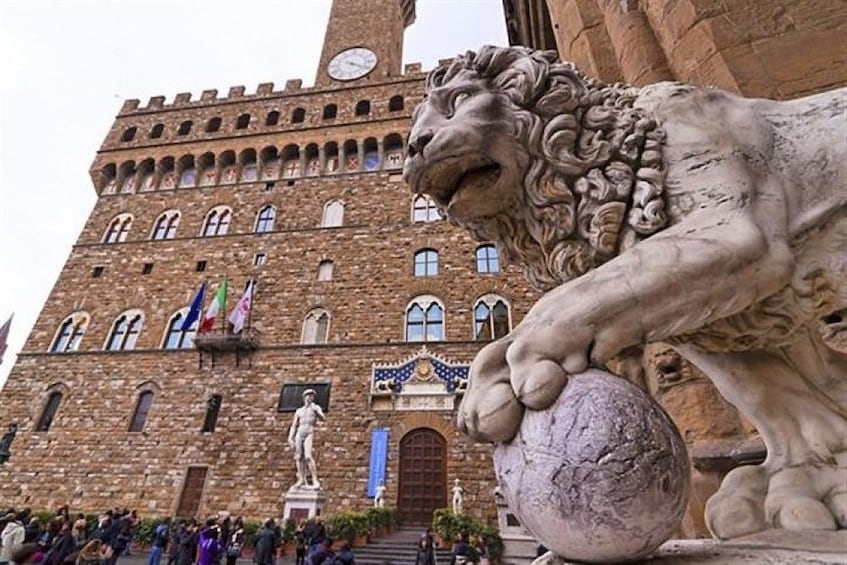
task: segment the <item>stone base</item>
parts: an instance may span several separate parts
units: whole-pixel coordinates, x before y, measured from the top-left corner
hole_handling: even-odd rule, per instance
[[[321,509],[325,500],[325,496],[322,490],[318,489],[312,489],[296,488],[292,487],[283,497],[284,502],[283,517],[287,519],[291,518],[298,522],[302,518],[311,518],[321,513]]]
[[[847,565],[847,530],[833,531],[809,531],[801,532],[785,530],[772,530],[727,541],[707,539],[693,540],[671,540],[663,544],[652,557],[637,562],[650,565],[758,565],[765,563],[772,565],[809,565],[836,564]],[[533,565],[571,565],[576,563],[557,558],[550,558],[545,556],[536,560]]]
[[[539,542],[529,535],[513,534],[501,534],[504,546],[503,563],[507,565],[528,565],[532,563],[537,553]]]

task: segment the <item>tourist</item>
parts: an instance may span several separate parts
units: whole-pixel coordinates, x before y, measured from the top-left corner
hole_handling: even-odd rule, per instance
[[[296,530],[294,530],[294,548],[295,550],[294,565],[303,565],[306,561],[306,528],[307,524],[305,519],[301,518]]]
[[[43,565],[44,559],[44,554],[40,549],[37,543],[33,542],[21,544],[12,554],[11,561],[14,565]]]
[[[475,552],[469,542],[469,532],[465,531],[461,531],[460,538],[454,543],[450,565],[463,565],[475,562]]]
[[[316,515],[312,524],[309,540],[309,555],[315,552],[323,543],[327,537],[327,530],[321,515]]]
[[[159,565],[161,558],[169,539],[169,530],[170,518],[166,517],[163,521],[156,526],[153,532],[151,548],[148,558],[148,565]]]
[[[331,548],[332,546],[332,540],[329,538],[325,538],[324,540],[313,553],[310,553],[308,563],[311,565],[330,565],[333,561],[335,555]]]
[[[99,565],[101,558],[102,544],[99,539],[92,539],[85,544],[79,553],[76,561],[76,565]]]
[[[199,545],[197,565],[214,565],[220,558],[223,552],[223,548],[219,540],[220,530],[213,518],[206,522],[206,527],[199,533]]]
[[[197,551],[198,529],[195,519],[191,519],[183,530],[179,534],[177,541],[178,545],[178,549],[176,565],[191,565],[194,563]]]
[[[238,516],[235,520],[231,528],[231,532],[228,538],[226,553],[226,565],[235,565],[236,561],[241,555],[244,547],[245,535],[244,526],[242,517]]]
[[[62,565],[68,557],[75,553],[77,545],[72,533],[71,524],[69,521],[62,521],[58,534],[53,539],[46,560],[46,565]],[[75,557],[69,561],[75,561]]]
[[[21,548],[25,541],[25,527],[23,523],[29,516],[28,511],[24,510],[15,514],[10,512],[4,517],[8,520],[5,527],[0,535],[0,544],[2,544],[2,548],[0,548],[0,564],[6,564],[12,561],[14,552]]]
[[[435,544],[433,533],[431,528],[427,528],[427,530],[422,534],[418,544],[416,560],[416,565],[436,565]]]
[[[342,546],[338,554],[333,561],[333,565],[355,565],[355,558],[351,548],[350,544],[345,542]]]
[[[177,561],[179,552],[179,540],[182,534],[187,528],[187,521],[183,519],[178,522],[178,523],[176,528],[172,528],[170,534],[166,551],[168,558],[167,565],[175,565]]]
[[[273,565],[273,560],[278,546],[277,541],[277,536],[274,530],[275,526],[275,519],[267,519],[255,535],[254,548],[254,562],[258,565]]]
[[[83,545],[88,538],[88,525],[84,514],[78,512],[76,519],[73,523],[72,530],[73,535],[78,545]]]

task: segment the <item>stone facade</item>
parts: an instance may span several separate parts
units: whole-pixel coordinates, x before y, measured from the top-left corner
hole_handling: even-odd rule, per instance
[[[405,342],[405,310],[414,296],[435,295],[444,305],[444,340],[425,344],[433,354],[468,365],[483,343],[474,340],[474,305],[479,296],[496,293],[508,302],[513,326],[537,298],[517,269],[505,266],[497,273],[477,274],[474,240],[443,221],[413,222],[413,196],[400,178],[400,161],[389,162],[389,153],[403,149],[412,110],[422,97],[424,76],[419,65],[408,65],[400,75],[374,73],[363,79],[342,84],[319,77],[314,88],[302,88],[300,80],[289,81],[281,91],[264,82],[254,94],[236,86],[223,98],[211,89],[194,101],[189,94],[178,94],[171,104],[156,96],[143,106],[136,99],[125,102],[89,169],[98,199],[0,395],[0,424],[20,423],[9,463],[0,467],[0,505],[41,509],[68,503],[73,510],[93,512],[118,505],[138,509],[145,516],[177,513],[189,468],[205,468],[206,478],[197,494],[197,515],[225,510],[256,519],[282,513],[282,494],[295,481],[295,466],[285,441],[292,414],[276,410],[283,384],[330,384],[327,422],[316,431],[315,450],[328,513],[373,505],[366,494],[372,429],[389,429],[385,504],[395,506],[399,498],[400,441],[410,430],[431,429],[445,440],[443,492],[456,476],[465,484],[465,510],[474,517],[496,519],[491,447],[468,442],[454,430],[455,410],[372,410],[372,367],[405,360],[419,352],[422,344]],[[257,281],[250,321],[260,347],[239,357],[223,351],[202,365],[195,349],[164,349],[173,314],[188,306],[202,281],[208,281],[207,305],[224,275],[229,282],[228,315],[249,278]],[[399,67],[399,54],[390,52],[413,14],[413,3],[392,4],[370,28],[351,17],[351,23],[382,39],[373,51]],[[143,323],[133,350],[106,351],[115,320],[128,309],[140,309]],[[75,312],[86,312],[90,319],[76,351],[52,352],[64,321]],[[305,316],[318,306],[331,314],[326,344],[301,345]],[[229,206],[233,215],[226,235],[203,237],[208,212],[215,206]],[[414,253],[423,248],[438,250],[438,276],[414,277]],[[174,238],[154,241],[156,222],[168,210],[180,211]],[[154,399],[141,432],[129,431],[140,393],[150,391]],[[334,154],[343,162],[355,155],[361,168],[369,154],[377,161],[374,171],[329,171]],[[334,199],[344,204],[342,226],[321,228],[325,205]],[[215,431],[201,432],[211,395],[222,396]],[[124,239],[107,244],[109,227],[121,213],[132,220]],[[269,203],[277,209],[272,230],[256,234],[257,213]],[[36,431],[52,392],[62,396],[47,431]],[[327,36],[324,54],[344,49],[362,36]],[[333,261],[332,280],[318,281],[318,263]],[[193,169],[197,186],[179,187],[181,177]],[[315,177],[304,174],[315,159],[322,169]],[[283,165],[296,163],[300,172],[287,178]],[[330,29],[347,14],[334,8]],[[323,117],[330,103],[338,108],[334,118]],[[266,254],[265,265],[255,265],[256,254]],[[243,180],[229,183],[228,173]],[[304,109],[303,121],[292,119]]]
[[[847,84],[847,60],[842,39],[847,28],[847,6],[838,0],[731,2],[708,0],[523,0],[504,0],[511,42],[539,48],[553,48],[547,39],[552,30],[560,57],[576,62],[585,73],[608,82],[626,82],[640,86],[663,80],[671,80],[712,85],[751,97],[793,98]]]

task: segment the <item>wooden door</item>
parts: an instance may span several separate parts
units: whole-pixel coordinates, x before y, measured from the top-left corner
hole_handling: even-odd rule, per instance
[[[439,433],[431,429],[420,428],[411,431],[400,440],[400,452],[398,508],[399,519],[402,524],[415,525],[431,525],[433,511],[447,506],[446,485],[446,441]]]
[[[181,517],[197,517],[204,488],[208,469],[205,467],[189,467],[187,470],[185,480],[177,509],[176,516]]]

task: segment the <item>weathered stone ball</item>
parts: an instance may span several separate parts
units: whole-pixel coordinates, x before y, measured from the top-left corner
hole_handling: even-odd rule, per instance
[[[641,558],[651,553],[677,530],[685,512],[690,488],[690,471],[685,445],[675,425],[659,405],[643,390],[620,377],[598,370],[591,369],[583,373],[571,376],[563,392],[550,408],[540,411],[526,410],[518,435],[512,441],[496,445],[494,460],[498,481],[510,508],[525,527],[550,550],[566,559],[595,563],[621,562]]]

